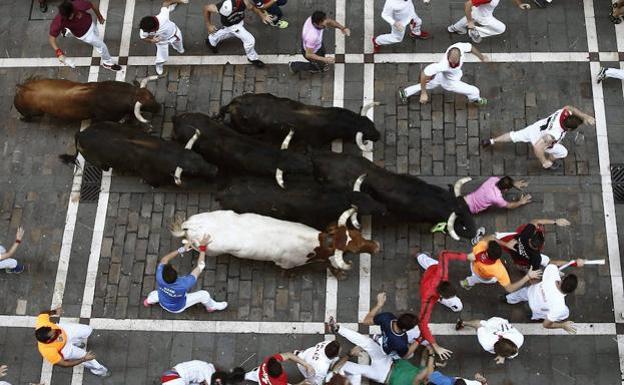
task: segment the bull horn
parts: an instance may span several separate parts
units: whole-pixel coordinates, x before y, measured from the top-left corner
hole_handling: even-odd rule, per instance
[[[284,185],[283,172],[280,168],[277,168],[276,170],[275,177],[277,184],[283,189],[285,189]]]
[[[361,190],[361,186],[367,175],[368,174],[361,174],[356,180],[354,183],[353,190],[355,192],[360,192]]]
[[[361,228],[361,226],[357,218],[357,212],[353,212],[353,214],[351,214],[350,219],[351,222],[354,227],[354,228],[359,229]]]
[[[454,226],[457,216],[455,212],[452,212],[447,222],[447,231],[452,238],[457,241],[461,240],[460,239],[460,238],[456,233],[454,229]]]
[[[367,140],[363,140],[363,133],[360,131],[358,131],[355,138],[357,146],[363,151],[367,151],[369,146],[371,142]]]
[[[183,171],[184,170],[180,167],[176,167],[176,169],[174,175],[174,181],[177,186],[181,185],[181,175]]]
[[[464,184],[472,180],[472,178],[470,177],[465,177],[460,179],[455,183],[454,188],[454,193],[456,197],[460,197],[461,195],[461,189],[463,185]]]
[[[140,88],[145,88],[148,82],[154,80],[156,80],[160,77],[156,75],[152,75],[142,79],[140,82]]]
[[[379,106],[380,104],[381,103],[377,102],[374,101],[361,106],[360,115],[363,116],[367,116],[369,110],[371,109],[375,106]]]
[[[134,114],[137,119],[138,120],[142,123],[144,123],[146,124],[150,122],[142,116],[141,111],[141,106],[142,106],[141,102],[137,101],[135,104],[134,109]]]
[[[353,267],[351,263],[346,263],[343,258],[344,251],[336,249],[334,255],[328,258],[330,262],[333,267],[337,269],[344,270],[349,270]]]
[[[290,142],[292,139],[294,135],[294,131],[295,130],[291,129],[283,141],[280,148],[281,150],[285,150],[288,149]],[[277,183],[282,189],[286,188],[284,186],[283,172],[284,171],[279,168],[276,169],[275,178]]]
[[[285,150],[288,149],[290,142],[292,139],[294,135],[294,129],[291,129],[287,135],[284,139],[282,143],[280,148],[281,150]]]
[[[197,140],[201,134],[199,130],[197,129],[195,129],[195,133],[194,134],[189,140],[185,146],[186,151],[187,150],[191,150],[194,144]]]
[[[355,206],[344,211],[341,215],[338,220],[338,226],[345,226],[346,224],[347,219],[353,215],[355,213],[357,213],[357,208],[356,210]]]

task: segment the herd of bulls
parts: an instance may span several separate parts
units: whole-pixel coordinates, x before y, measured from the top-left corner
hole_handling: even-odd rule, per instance
[[[173,117],[174,141],[169,141],[153,136],[129,118],[147,124],[141,111],[158,112],[161,107],[146,87],[147,82],[158,77],[150,77],[134,84],[113,81],[82,83],[53,79],[32,79],[17,87],[14,105],[26,121],[44,114],[60,119],[78,121],[92,118],[92,124],[75,135],[76,148],[88,162],[105,170],[110,168],[137,175],[154,187],[173,183],[183,187],[182,176],[201,179],[218,186],[217,199],[224,210],[196,215],[174,226],[173,234],[195,244],[206,231],[212,238],[209,254],[216,255],[226,253],[245,258],[273,261],[283,268],[290,268],[314,261],[329,261],[334,273],[350,268],[342,259],[343,252],[377,252],[378,244],[362,239],[356,214],[393,217],[412,223],[446,223],[446,230],[454,239],[475,237],[477,227],[464,200],[459,194],[460,180],[453,190],[429,184],[414,176],[393,173],[360,156],[331,152],[328,145],[335,139],[356,143],[361,150],[370,149],[370,143],[380,139],[380,133],[365,113],[372,105],[363,106],[360,115],[344,108],[312,106],[267,94],[245,94],[235,98],[214,117],[199,113],[183,113]],[[61,155],[65,162],[75,161],[76,155]]]

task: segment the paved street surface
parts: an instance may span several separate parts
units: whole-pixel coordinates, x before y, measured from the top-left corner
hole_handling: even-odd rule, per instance
[[[474,179],[463,188],[469,192],[490,175],[507,175],[528,180],[534,203],[514,211],[493,210],[476,218],[488,230],[509,231],[534,218],[569,218],[571,227],[547,229],[545,253],[555,259],[585,258],[607,260],[607,265],[574,270],[580,279],[578,291],[567,298],[572,320],[579,324],[578,336],[545,329],[530,321],[529,306],[501,304],[502,288],[482,285],[468,292],[459,287],[464,319],[503,317],[518,325],[527,338],[517,358],[497,367],[492,356],[481,350],[474,333],[453,330],[457,315],[440,306],[433,313],[433,329],[441,344],[455,352],[443,373],[467,377],[483,372],[491,385],[588,384],[624,384],[624,299],[618,227],[624,225],[624,210],[614,202],[609,166],[624,163],[624,103],[622,82],[611,78],[598,86],[594,80],[600,66],[620,67],[618,59],[624,58],[624,27],[609,23],[607,0],[554,0],[550,8],[521,11],[510,1],[502,1],[495,14],[507,24],[507,32],[477,45],[492,61],[480,64],[474,57],[464,65],[464,82],[477,85],[490,103],[481,109],[467,103],[465,97],[434,91],[429,104],[421,106],[416,97],[401,105],[396,89],[417,82],[421,67],[439,58],[448,45],[469,38],[446,33],[446,27],[463,15],[463,1],[416,3],[417,12],[434,38],[424,41],[410,39],[372,55],[371,36],[386,32],[388,26],[380,16],[383,0],[291,0],[284,9],[290,27],[282,31],[262,24],[250,11],[245,22],[267,67],[260,69],[248,65],[239,40],[224,42],[215,56],[204,45],[206,33],[200,9],[207,1],[191,0],[191,5],[180,5],[171,15],[184,34],[186,54],[172,53],[167,75],[147,85],[164,108],[150,118],[157,136],[171,138],[173,116],[186,110],[214,114],[238,94],[267,92],[312,104],[344,107],[357,111],[364,102],[380,101],[373,118],[383,137],[366,156],[389,170],[418,176],[443,187],[466,175]],[[98,66],[97,53],[75,39],[59,38],[61,47],[79,64],[76,69],[60,67],[47,41],[47,29],[60,1],[50,1],[50,11],[42,15],[32,0],[2,0],[0,30],[4,36],[0,43],[0,134],[3,139],[0,150],[0,244],[10,244],[18,225],[27,230],[17,258],[28,267],[22,275],[0,274],[0,364],[10,365],[6,380],[13,384],[158,384],[161,372],[179,362],[197,358],[227,369],[242,364],[248,370],[273,353],[305,348],[325,339],[323,323],[330,314],[356,328],[380,290],[388,293],[387,311],[418,313],[421,270],[413,256],[413,251],[468,250],[470,243],[430,234],[428,226],[365,217],[364,226],[383,249],[376,255],[347,255],[354,267],[345,280],[337,281],[318,265],[285,271],[271,264],[226,257],[210,258],[197,286],[230,305],[226,311],[208,314],[198,307],[172,315],[155,306],[145,309],[141,302],[155,286],[155,270],[160,256],[180,246],[168,229],[175,219],[219,208],[212,185],[199,183],[154,189],[133,176],[104,173],[96,200],[81,198],[82,171],[60,163],[58,154],[75,153],[74,134],[82,126],[44,118],[25,123],[13,106],[14,86],[32,77],[62,78],[78,81],[133,80],[154,74],[154,46],[138,39],[138,21],[145,15],[158,13],[160,1],[98,0],[105,18],[104,39],[124,69],[117,75]],[[88,344],[113,374],[104,380],[81,369],[51,368],[42,362],[33,335],[34,315],[60,304],[65,311],[64,320],[90,324],[96,329]],[[544,171],[526,145],[509,145],[483,150],[478,140],[532,123],[567,104],[596,116],[596,127],[584,127],[564,140],[570,153],[559,171]],[[317,8],[350,27],[353,35],[345,39],[340,32],[326,31],[325,46],[339,63],[323,74],[291,75],[286,64],[299,52],[301,24]],[[191,270],[195,257],[190,252],[173,262],[181,273]],[[469,273],[468,264],[454,263],[450,275],[455,284]],[[333,149],[360,153],[351,143]],[[513,281],[522,274],[509,265]],[[289,367],[293,383],[302,377]]]

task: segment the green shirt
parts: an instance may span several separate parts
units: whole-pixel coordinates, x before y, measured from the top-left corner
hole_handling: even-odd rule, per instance
[[[421,367],[415,366],[407,360],[402,359],[395,361],[393,366],[391,375],[389,381],[389,385],[412,385],[415,377],[424,369]]]

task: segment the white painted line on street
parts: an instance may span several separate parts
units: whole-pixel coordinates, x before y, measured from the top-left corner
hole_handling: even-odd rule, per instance
[[[374,36],[374,0],[364,0],[364,53],[373,53],[372,39]]]
[[[336,0],[335,3],[336,4],[335,19],[339,24],[345,25],[346,21],[346,0]],[[335,28],[335,54],[345,54],[345,35],[339,30]]]
[[[593,0],[583,0],[584,13],[586,29],[587,33],[586,34],[589,52],[598,52],[598,46],[596,25],[594,11],[594,7]]]

